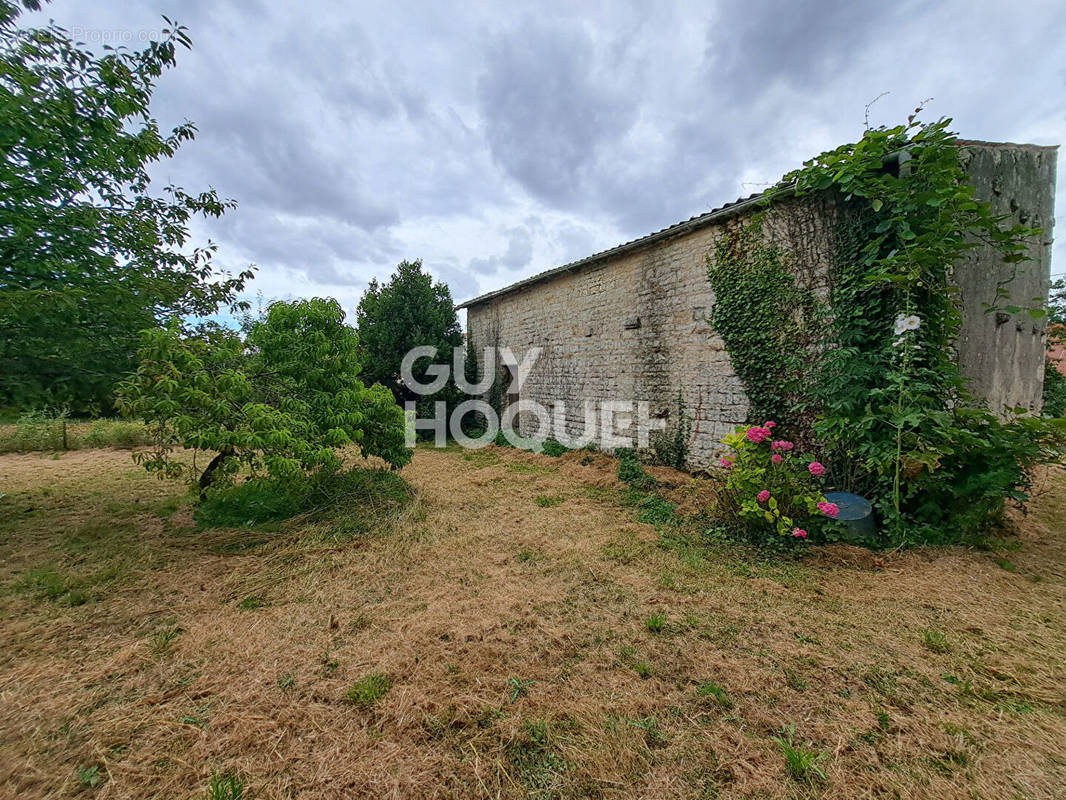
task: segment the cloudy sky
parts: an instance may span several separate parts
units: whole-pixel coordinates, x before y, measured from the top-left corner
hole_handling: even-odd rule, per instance
[[[161,29],[164,14],[187,27],[195,45],[159,83],[154,112],[163,126],[193,120],[200,135],[155,175],[189,189],[214,188],[240,205],[221,220],[197,224],[196,234],[219,242],[221,264],[260,267],[252,289],[272,298],[330,294],[352,309],[371,277],[386,278],[399,260],[422,258],[459,301],[654,230],[756,191],[813,154],[861,136],[865,105],[887,91],[870,109],[870,124],[895,124],[927,97],[927,117],[951,116],[963,138],[1057,144],[1066,141],[1066,9],[1061,0],[918,2],[847,0],[736,0],[680,2],[327,2],[323,0],[56,0],[30,19],[53,19],[97,50],[102,42],[136,44]],[[1066,246],[1056,246],[1054,272],[1066,272]]]

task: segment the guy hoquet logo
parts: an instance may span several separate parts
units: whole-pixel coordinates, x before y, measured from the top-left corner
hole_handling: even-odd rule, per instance
[[[492,444],[500,432],[513,446],[540,452],[544,441],[551,438],[574,450],[594,442],[605,449],[633,446],[647,448],[651,432],[665,429],[665,419],[650,417],[648,402],[619,399],[582,399],[570,401],[571,407],[580,403],[583,423],[581,433],[575,433],[567,426],[567,400],[551,400],[550,409],[540,402],[522,397],[522,389],[541,353],[541,347],[532,347],[519,360],[510,348],[484,347],[481,377],[475,384],[465,379],[465,352],[463,348],[453,348],[452,364],[431,364],[420,381],[413,374],[414,364],[421,359],[437,357],[437,349],[431,346],[420,346],[410,350],[401,362],[401,377],[405,386],[418,395],[427,396],[440,391],[454,375],[454,384],[469,398],[458,404],[449,413],[445,401],[436,401],[432,418],[417,417],[417,402],[405,402],[407,447],[414,447],[418,431],[433,431],[435,447],[445,447],[449,436],[464,448],[477,449]],[[503,391],[508,399],[501,414],[484,398],[495,382],[498,365],[505,369],[509,380]],[[463,429],[463,421],[471,415],[484,421],[484,431],[472,438]],[[518,432],[520,426],[528,435]]]

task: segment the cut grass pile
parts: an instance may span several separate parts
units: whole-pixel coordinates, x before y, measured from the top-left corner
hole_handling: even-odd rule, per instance
[[[876,554],[843,545],[813,549],[801,559],[772,556],[705,537],[679,514],[708,488],[677,473],[650,469],[656,487],[636,497],[617,478],[618,463],[580,450],[547,457],[494,446],[477,454],[421,448],[402,474],[418,491],[414,502],[386,477],[360,475],[356,487],[292,519],[263,522],[246,507],[227,518],[194,511],[182,488],[155,480],[114,450],[0,456],[0,638],[0,788],[18,798],[81,796],[278,799],[345,797],[660,798],[1057,797],[1066,783],[1066,623],[1066,480],[1057,472],[1014,538],[995,551],[949,549]],[[1012,572],[996,564],[1009,553]]]

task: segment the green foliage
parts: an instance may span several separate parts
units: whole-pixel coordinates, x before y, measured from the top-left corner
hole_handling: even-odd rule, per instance
[[[820,762],[826,758],[826,754],[810,748],[810,743],[806,745],[794,743],[795,724],[782,728],[778,735],[773,737],[773,741],[778,745],[785,757],[787,773],[796,780],[808,783],[818,780],[825,781],[827,776],[820,766]]]
[[[526,721],[520,736],[506,746],[506,755],[518,782],[527,789],[526,798],[541,800],[559,797],[568,765],[558,752],[554,739],[554,732],[546,720]]]
[[[663,499],[656,494],[642,494],[636,501],[637,508],[639,509],[638,518],[640,522],[658,527],[676,525],[678,521],[675,505]]]
[[[216,773],[211,776],[205,800],[246,800],[246,782],[244,778],[234,773],[228,772]]]
[[[452,365],[453,348],[464,345],[449,288],[423,271],[422,260],[402,261],[388,283],[381,284],[372,279],[357,308],[356,322],[359,338],[360,361],[364,378],[371,383],[379,383],[392,391],[398,403],[410,400],[419,402],[420,417],[432,417],[434,400],[455,401],[458,391],[451,381],[439,392],[429,395],[419,395],[401,383],[401,362],[408,351],[419,346],[430,346],[437,349],[437,357],[433,359],[420,359],[413,364],[412,375],[420,383],[433,382],[425,374],[432,364]]]
[[[1049,294],[1047,306],[1047,321],[1050,326],[1059,326],[1066,325],[1066,278],[1060,277],[1050,283],[1049,290]]]
[[[78,766],[75,771],[75,776],[80,786],[89,789],[94,789],[101,785],[103,777],[100,773],[100,769],[98,765],[93,765],[89,766]]]
[[[391,682],[388,676],[382,673],[372,673],[356,681],[349,690],[347,694],[348,701],[361,708],[370,708],[388,692],[391,687]]]
[[[125,449],[131,449],[149,444],[149,439],[144,424],[138,421],[99,419],[88,422],[71,421],[66,408],[54,409],[50,408],[22,413],[13,426],[0,428],[0,452],[56,451],[111,447]]]
[[[19,3],[0,0],[0,186],[0,388],[0,404],[24,407],[67,402],[75,412],[109,409],[116,380],[134,367],[138,332],[166,321],[213,313],[221,303],[238,309],[235,297],[252,273],[230,277],[213,267],[214,246],[189,247],[189,223],[194,216],[217,217],[234,205],[212,191],[194,194],[174,185],[152,193],[149,167],[173,156],[196,132],[190,121],[163,133],[149,110],[158,76],[175,65],[177,48],[191,46],[184,28],[170,26],[140,51],[112,47],[99,57],[78,44],[60,27],[18,29]]]
[[[153,654],[158,657],[162,656],[168,653],[172,644],[182,631],[180,627],[176,626],[168,626],[153,633],[150,639],[150,647]]]
[[[951,647],[945,635],[939,631],[930,629],[922,631],[922,643],[925,648],[936,653],[947,653],[951,651]]]
[[[341,540],[368,534],[381,529],[413,500],[414,494],[410,485],[397,473],[384,470],[355,468],[347,471],[317,474],[301,481],[279,480],[265,477],[233,485],[224,485],[210,490],[194,512],[197,523],[203,528],[244,528],[280,522],[301,515],[308,522],[323,522],[330,537]]]
[[[677,410],[672,429],[652,437],[650,443],[657,464],[683,471],[686,467],[692,428],[692,420],[688,413],[681,390],[679,388],[677,400]]]
[[[142,422],[117,419],[96,419],[91,422],[89,429],[82,440],[86,448],[103,448],[108,447],[120,449],[129,449],[147,445],[149,441],[146,428]]]
[[[717,704],[726,709],[731,709],[733,706],[733,702],[726,690],[712,682],[705,682],[697,687],[696,694],[698,697],[713,698]]]
[[[199,479],[202,491],[221,478],[229,481],[243,465],[255,476],[264,471],[278,481],[300,481],[308,474],[336,472],[342,463],[337,448],[354,443],[365,456],[378,456],[395,468],[409,462],[412,453],[404,444],[404,415],[389,392],[381,386],[366,388],[357,377],[359,370],[356,333],[344,323],[344,313],[335,300],[316,299],[271,304],[262,319],[251,324],[245,341],[235,332],[209,325],[187,335],[175,326],[148,331],[140,351],[141,363],[135,375],[120,386],[119,400],[124,414],[145,419],[156,445],[154,451],[135,455],[147,470],[175,478],[189,473],[187,462],[171,457],[175,446],[217,452]]]
[[[661,633],[666,629],[667,620],[665,616],[661,614],[653,614],[645,620],[645,626],[647,630],[653,633]]]
[[[830,312],[825,338],[817,347],[819,369],[810,400],[820,415],[814,429],[832,472],[845,480],[849,488],[871,497],[887,529],[898,542],[947,542],[978,535],[995,521],[1006,499],[1025,501],[1029,485],[1028,468],[1041,461],[1059,459],[1065,439],[1062,427],[1024,419],[1009,425],[970,401],[952,348],[962,325],[949,272],[968,250],[985,242],[998,248],[1007,262],[1024,260],[1027,239],[1038,232],[1021,226],[1004,227],[986,203],[979,202],[959,160],[959,147],[945,120],[923,125],[913,116],[903,125],[866,131],[861,140],[816,157],[784,179],[778,191],[793,191],[801,195],[835,189],[843,200],[842,222],[831,283]]]
[[[557,495],[539,495],[534,498],[535,504],[540,507],[547,508],[556,506],[562,503],[566,499]]]
[[[243,482],[235,485],[225,485],[208,492],[194,511],[195,521],[203,528],[230,528],[249,527],[282,521],[303,512],[307,507],[306,491],[308,487],[304,482],[280,481],[267,478]]]
[[[13,431],[7,432],[0,440],[0,451],[11,452],[46,451],[64,450],[69,439],[65,434],[70,413],[65,409],[45,409],[27,412],[19,416]]]
[[[241,610],[256,610],[263,607],[267,604],[265,599],[261,596],[257,595],[251,595],[244,598],[238,603],[238,608]]]
[[[528,695],[528,688],[535,684],[535,679],[522,680],[513,676],[508,680],[508,685],[510,689],[509,699],[512,704],[516,702],[519,698]]]
[[[619,480],[630,485],[633,489],[643,490],[652,488],[655,484],[654,478],[648,476],[640,462],[630,452],[621,454],[618,461],[617,476]]]
[[[67,578],[53,568],[44,567],[27,570],[15,584],[15,590],[32,595],[35,599],[53,601],[73,605],[80,605],[81,603],[68,601],[73,590]]]
[[[572,450],[553,438],[547,438],[541,444],[541,454],[552,457],[558,457]]]
[[[756,222],[746,227],[733,230],[719,240],[713,256],[708,258],[708,276],[715,294],[715,302],[710,322],[724,342],[750,402],[749,422],[765,419],[796,419],[798,409],[804,406],[802,379],[806,370],[805,345],[811,336],[807,319],[813,312],[811,295],[796,287],[788,254],[764,241],[760,223]]]
[[[1050,358],[1045,358],[1045,365],[1043,395],[1043,413],[1047,416],[1058,418],[1066,416],[1066,377],[1059,371],[1057,363]]]

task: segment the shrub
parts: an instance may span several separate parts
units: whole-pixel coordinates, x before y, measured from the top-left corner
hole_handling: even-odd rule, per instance
[[[352,469],[348,471],[311,476],[301,481],[282,481],[267,477],[249,480],[243,483],[212,489],[195,509],[195,519],[201,527],[243,527],[280,522],[302,514],[308,515],[311,521],[324,520],[330,522],[332,538],[345,539],[372,532],[410,503],[414,497],[413,489],[398,473],[380,469]]]
[[[678,390],[676,416],[672,428],[651,438],[650,444],[656,464],[671,467],[678,470],[684,470],[686,466],[692,429],[692,421],[687,411],[682,392]]]
[[[1043,412],[1046,416],[1055,417],[1061,417],[1066,416],[1066,377],[1059,370],[1056,362],[1049,358],[1045,358],[1045,366],[1043,396]]]
[[[91,448],[110,447],[120,449],[130,449],[146,445],[150,443],[147,430],[144,424],[138,421],[103,419],[92,420],[88,433],[84,436],[84,446]]]
[[[636,489],[649,489],[655,485],[655,479],[647,475],[643,467],[633,456],[627,454],[619,459],[617,471],[618,479]]]
[[[354,444],[364,456],[378,456],[396,469],[411,461],[411,452],[405,445],[404,414],[389,391],[381,386],[367,387],[359,380],[359,344],[354,330],[344,323],[345,314],[336,300],[316,298],[289,303],[273,302],[260,319],[250,322],[246,336],[207,324],[191,332],[175,326],[145,332],[138,371],[119,387],[119,404],[124,414],[146,420],[156,445],[153,451],[134,455],[148,470],[170,478],[188,474],[187,463],[170,455],[175,447],[213,451],[216,455],[198,477],[201,495],[213,484],[231,482],[242,466],[257,476],[263,472],[280,481],[297,481],[311,475],[338,471],[342,463],[338,448]]]
[[[739,522],[757,539],[807,540],[812,523],[817,524],[818,517],[835,517],[838,511],[835,505],[826,502],[820,488],[825,469],[819,462],[798,452],[792,441],[773,439],[774,422],[769,421],[760,426],[741,427],[722,441],[732,448],[732,454],[723,457],[719,463],[727,473],[719,511]]]

